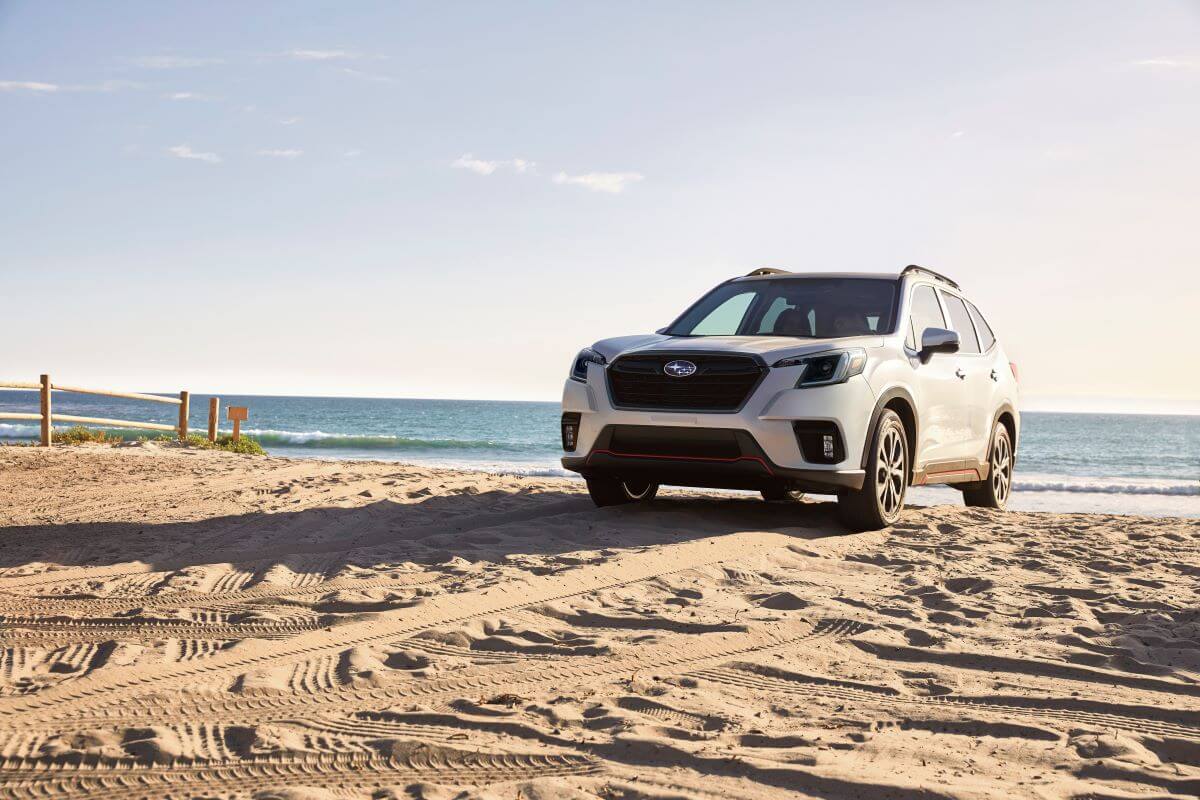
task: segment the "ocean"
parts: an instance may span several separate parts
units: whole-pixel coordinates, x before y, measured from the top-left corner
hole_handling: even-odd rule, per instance
[[[223,417],[226,405],[247,405],[250,419],[242,430],[255,438],[273,455],[338,459],[375,459],[541,476],[569,475],[559,466],[559,404],[552,402],[531,402],[247,396],[221,396]],[[1011,507],[1016,509],[1162,515],[1200,517],[1200,416],[1112,415],[1025,412]],[[178,410],[173,406],[92,396],[55,393],[54,410],[64,414],[173,423]],[[910,502],[921,504],[960,502],[959,492],[943,487],[916,487],[910,490]],[[38,398],[34,392],[0,390],[0,411],[36,411]],[[28,441],[37,437],[36,423],[0,422],[0,442]],[[208,396],[192,396],[190,424],[193,431],[206,431]],[[116,431],[130,440],[152,432]]]

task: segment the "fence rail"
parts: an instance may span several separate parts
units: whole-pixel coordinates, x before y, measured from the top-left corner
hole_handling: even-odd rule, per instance
[[[0,412],[0,420],[40,421],[41,446],[51,447],[53,439],[53,423],[57,421],[93,426],[155,430],[173,432],[183,441],[188,436],[189,392],[181,391],[177,397],[101,389],[85,388],[52,383],[49,375],[42,375],[38,383],[0,380],[0,389],[37,390],[40,394],[40,409],[39,413],[11,412]],[[52,393],[56,391],[171,404],[179,407],[178,420],[174,425],[161,423],[104,418],[53,413]],[[216,397],[210,399],[208,427],[208,437],[210,441],[216,441],[219,401]]]

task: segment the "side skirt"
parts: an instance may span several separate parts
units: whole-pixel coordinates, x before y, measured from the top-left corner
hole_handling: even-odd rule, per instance
[[[937,462],[926,465],[922,468],[914,471],[911,486],[943,484],[976,483],[987,479],[989,474],[990,466],[989,462],[979,462],[973,459]]]

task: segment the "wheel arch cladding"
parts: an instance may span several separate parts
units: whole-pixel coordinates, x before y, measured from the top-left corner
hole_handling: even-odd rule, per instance
[[[866,468],[872,441],[879,419],[885,410],[890,410],[897,414],[904,428],[909,455],[910,470],[914,464],[919,423],[915,411],[915,404],[910,394],[902,387],[893,387],[880,395],[873,410],[868,428],[868,436],[865,442],[860,463],[862,468]]]
[[[1017,433],[1016,422],[1013,410],[1007,403],[998,410],[995,420],[996,422],[1004,425],[1008,432],[1012,447],[1014,459],[1017,447]]]

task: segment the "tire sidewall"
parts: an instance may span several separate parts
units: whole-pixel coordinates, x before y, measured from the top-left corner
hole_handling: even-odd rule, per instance
[[[1006,426],[1001,423],[996,422],[987,456],[989,471],[986,486],[994,507],[1001,510],[1005,509],[1012,492],[1012,470],[1015,460],[1011,439]],[[1010,471],[1008,476],[1009,486],[1007,495],[1002,499],[996,496],[993,480],[994,476],[991,471],[994,454],[1002,437],[1008,441]]]
[[[867,479],[878,517],[886,527],[898,521],[903,511],[911,478],[911,465],[907,435],[900,418],[892,410],[887,410],[881,417],[873,439],[871,455],[868,463],[869,471]],[[879,495],[878,473],[879,447],[885,434],[892,427],[899,433],[904,462],[904,479],[897,511],[890,517],[884,512]]]

